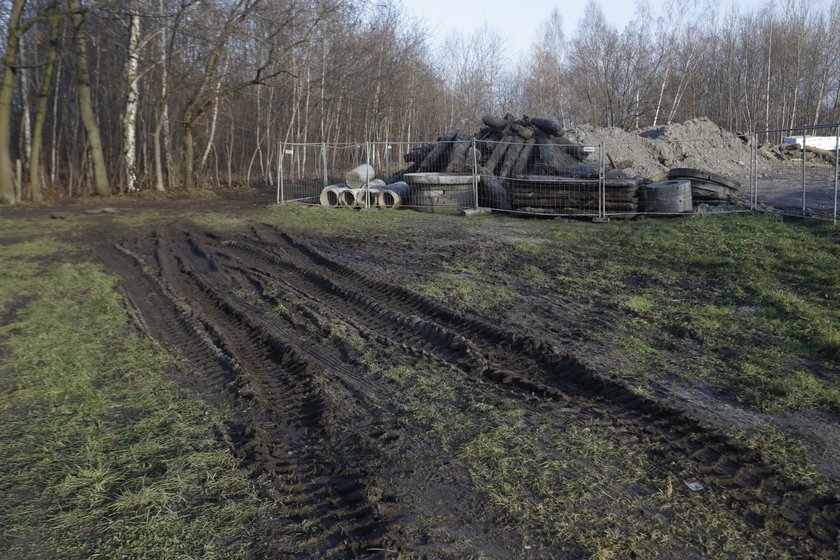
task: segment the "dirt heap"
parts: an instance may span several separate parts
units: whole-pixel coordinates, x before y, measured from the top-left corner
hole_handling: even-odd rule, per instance
[[[637,177],[656,177],[672,168],[695,168],[711,171],[744,182],[749,175],[750,149],[747,139],[723,129],[709,119],[698,118],[682,123],[677,123],[630,132],[615,128],[605,128],[583,125],[566,132],[566,137],[582,144],[596,145],[602,142],[606,145],[606,151],[615,162],[625,162],[628,166],[625,170],[629,175]]]

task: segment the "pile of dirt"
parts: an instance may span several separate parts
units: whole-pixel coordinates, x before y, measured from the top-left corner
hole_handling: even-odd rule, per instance
[[[568,138],[582,144],[597,145],[603,142],[607,153],[616,162],[627,162],[626,172],[631,176],[656,178],[670,169],[676,167],[701,169],[711,171],[744,182],[749,175],[750,159],[750,147],[747,138],[725,130],[707,118],[698,118],[682,123],[677,123],[630,132],[615,128],[604,128],[582,125],[565,133]]]

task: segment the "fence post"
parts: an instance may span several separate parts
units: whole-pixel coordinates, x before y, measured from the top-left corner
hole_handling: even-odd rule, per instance
[[[838,212],[838,173],[840,173],[840,125],[837,125],[835,132],[835,166],[834,189],[833,223],[836,227]]]
[[[371,145],[369,141],[366,141],[365,144],[366,158],[365,183],[365,208],[368,209],[370,208],[370,189],[369,184],[370,180],[369,173],[371,158]]]
[[[474,192],[474,207],[477,211],[479,207],[478,188],[478,165],[477,158],[476,141],[474,136],[472,139],[472,147],[471,151],[472,155],[473,182]]]
[[[606,213],[605,186],[605,144],[602,142],[599,147],[600,149],[599,160],[599,193],[598,197],[599,201],[599,218],[604,218]]]
[[[323,140],[321,145],[322,153],[323,180],[323,186],[327,188],[329,181],[328,173],[327,154],[327,148],[326,144]]]
[[[805,129],[803,129],[802,144],[802,213],[804,217],[806,208],[806,156],[807,152],[806,151],[807,133]]]
[[[752,169],[750,172],[750,208],[754,213],[758,205],[758,134],[753,132],[752,143]]]
[[[278,156],[278,169],[277,171],[278,175],[277,198],[277,204],[284,203],[284,185],[283,162],[285,154],[285,143],[281,143]]]

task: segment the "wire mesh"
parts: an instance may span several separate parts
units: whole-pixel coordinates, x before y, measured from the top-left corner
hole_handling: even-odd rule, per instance
[[[736,212],[754,210],[836,220],[837,212],[840,126],[832,125],[700,138],[659,138],[657,129],[641,133],[638,141],[580,145],[563,138],[517,138],[512,141],[481,140],[456,134],[431,142],[366,142],[342,144],[285,144],[278,168],[278,202],[296,202],[342,208],[405,208],[438,213],[461,213],[464,209],[483,208],[512,214],[602,218],[630,218],[641,215]],[[823,147],[834,138],[831,150]]]
[[[682,215],[690,213],[723,213],[747,211],[750,203],[751,151],[750,136],[727,134],[703,137],[684,137],[665,128],[642,131],[638,140],[630,142],[609,142],[604,145],[605,165],[605,190],[604,194],[605,216],[612,217]]]
[[[754,181],[753,206],[759,211],[836,221],[837,214],[838,158],[840,128],[837,124],[769,130],[757,132],[756,136],[759,141],[754,156],[755,177]]]
[[[318,204],[324,188],[344,181],[345,170],[352,169],[364,163],[367,157],[365,143],[337,144],[287,143],[282,147],[277,172],[279,179],[277,191],[277,203],[296,202]]]

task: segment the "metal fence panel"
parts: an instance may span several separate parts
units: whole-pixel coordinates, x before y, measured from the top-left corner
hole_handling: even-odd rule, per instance
[[[636,142],[608,142],[603,146],[607,162],[605,171],[606,181],[604,200],[607,217],[632,217],[638,215],[678,215],[692,213],[728,213],[749,210],[751,183],[751,142],[749,136],[728,134],[706,137],[686,138],[680,137],[663,139],[659,129],[642,132]],[[634,191],[632,185],[624,189],[610,188],[610,178],[623,175],[636,182]]]
[[[277,190],[277,203],[300,202],[318,204],[323,188],[343,181],[345,172],[365,162],[367,157],[365,144],[340,144],[288,143],[283,146],[277,172],[279,179]]]
[[[656,143],[656,131],[641,134],[638,141],[605,143],[587,146],[553,141],[540,143],[535,140],[505,142],[459,137],[447,142],[366,142],[342,144],[285,143],[278,167],[278,202],[297,202],[343,207],[413,208],[426,211],[455,213],[464,208],[484,208],[513,214],[602,218],[629,218],[639,215],[756,211],[781,213],[836,221],[838,213],[838,169],[840,165],[840,124],[756,132],[751,136],[739,135],[671,140],[666,144]],[[653,204],[650,184],[676,177],[691,182],[691,203],[684,211],[665,211]],[[346,183],[347,173],[361,165],[365,176],[356,189]],[[813,147],[809,139],[835,139],[832,150]],[[782,143],[787,136],[796,139],[789,146]]]
[[[759,211],[836,221],[837,215],[838,160],[838,145],[837,140],[840,135],[840,125],[822,125],[816,126],[760,131],[756,133],[757,143],[754,158],[753,208]]]

